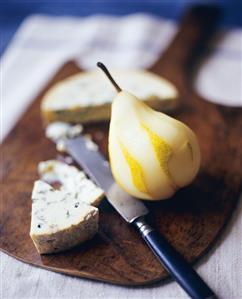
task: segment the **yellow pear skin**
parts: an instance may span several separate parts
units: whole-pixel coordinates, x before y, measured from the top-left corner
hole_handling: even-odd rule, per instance
[[[133,196],[141,199],[154,200],[159,200],[171,197],[178,189],[187,185],[194,179],[199,169],[200,163],[200,151],[197,139],[193,131],[181,122],[174,119],[162,113],[153,110],[134,96],[126,91],[120,91],[114,100],[112,106],[111,120],[109,132],[109,151],[110,163],[113,175],[117,183],[127,192]]]

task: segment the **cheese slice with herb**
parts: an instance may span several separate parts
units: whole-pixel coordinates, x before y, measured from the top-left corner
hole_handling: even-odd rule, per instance
[[[75,123],[84,123],[102,121],[110,119],[111,111],[111,104],[113,99],[116,95],[116,91],[100,71],[90,71],[77,74],[66,79],[54,85],[45,95],[42,100],[41,107],[42,115],[45,123],[60,121]],[[163,78],[148,71],[136,70],[128,70],[124,71],[111,71],[112,75],[120,86],[124,89],[135,95],[153,108],[158,110],[167,111],[173,109],[177,104],[178,91],[170,82]]]
[[[99,212],[97,208],[87,204],[74,197],[72,194],[65,190],[55,190],[48,184],[40,180],[35,182],[32,194],[32,214],[30,235],[39,253],[42,254],[52,253],[66,250],[83,242],[92,238],[96,234],[98,227]]]
[[[104,195],[103,190],[98,187],[90,180],[86,176],[84,172],[79,170],[74,166],[72,166],[57,160],[47,160],[49,161],[40,162],[38,166],[38,170],[40,178],[44,181],[50,184],[57,183],[61,184],[60,190],[64,190],[69,192],[76,198],[80,201],[87,203],[87,204],[97,206],[103,197]]]

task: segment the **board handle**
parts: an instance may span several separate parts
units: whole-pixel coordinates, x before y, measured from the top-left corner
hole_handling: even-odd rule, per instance
[[[184,290],[191,298],[196,299],[216,299],[217,297],[213,292],[192,267],[168,242],[164,237],[147,224],[143,216],[136,219],[133,223],[138,229],[142,236],[144,240],[156,256],[159,261],[170,274],[174,279]]]
[[[204,46],[213,34],[217,26],[221,10],[217,5],[205,5],[199,4],[188,9],[181,22],[177,34],[169,46],[161,57],[150,69],[152,71],[169,77],[168,79],[176,83],[177,78],[176,71],[185,74],[204,49]]]

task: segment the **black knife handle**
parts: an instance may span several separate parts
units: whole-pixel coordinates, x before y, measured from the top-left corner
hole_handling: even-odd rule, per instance
[[[141,217],[133,221],[133,223],[139,230],[143,238],[148,245],[161,263],[170,274],[186,292],[191,298],[196,299],[213,299],[217,298],[210,288],[206,284],[187,261],[167,242],[167,240],[146,223],[144,218]]]

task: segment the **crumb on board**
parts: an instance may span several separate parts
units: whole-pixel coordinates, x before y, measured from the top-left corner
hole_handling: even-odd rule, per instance
[[[84,137],[86,141],[86,147],[90,150],[94,151],[98,151],[98,146],[92,139],[91,135],[89,134],[85,134]]]

